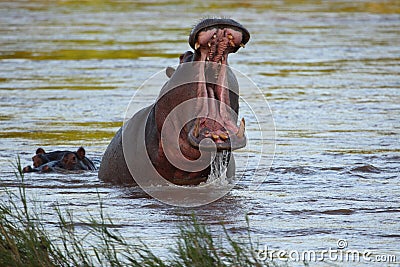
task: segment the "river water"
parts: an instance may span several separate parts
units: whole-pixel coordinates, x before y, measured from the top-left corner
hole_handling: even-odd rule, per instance
[[[31,158],[38,146],[49,150],[86,148],[87,154],[98,165],[109,142],[122,123],[128,103],[139,86],[152,75],[178,63],[178,55],[190,49],[187,40],[191,27],[204,17],[231,17],[245,25],[251,34],[250,42],[230,58],[230,65],[251,79],[259,88],[271,107],[276,130],[275,141],[276,149],[269,143],[260,164],[250,171],[228,195],[214,203],[196,208],[172,207],[144,195],[138,189],[113,186],[99,181],[96,172],[80,174],[29,174],[25,177],[30,197],[40,204],[48,221],[57,220],[53,208],[55,204],[71,209],[76,217],[83,220],[99,209],[98,198],[102,199],[105,211],[128,240],[142,240],[157,253],[167,256],[165,247],[176,234],[180,222],[194,213],[217,234],[223,233],[218,222],[224,222],[229,232],[238,238],[246,235],[245,213],[249,215],[251,232],[262,248],[304,251],[337,248],[337,240],[347,241],[347,249],[372,251],[373,255],[395,255],[400,262],[400,31],[400,4],[396,1],[262,1],[237,2],[221,1],[200,1],[190,4],[183,2],[152,1],[146,4],[128,1],[0,1],[0,148],[1,184],[11,189],[17,187],[11,164],[19,153],[23,165],[31,164]],[[271,118],[268,106],[246,93],[246,88],[241,88],[241,95],[259,116]],[[259,187],[253,187],[246,181],[254,179],[262,182]],[[249,122],[248,135],[257,130]],[[242,152],[237,151],[239,172]],[[258,155],[258,150],[244,149]],[[270,171],[271,158],[275,155]]]

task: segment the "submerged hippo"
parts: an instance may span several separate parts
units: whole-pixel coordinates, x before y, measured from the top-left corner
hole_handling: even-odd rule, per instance
[[[70,151],[54,151],[47,153],[46,152],[43,148],[39,148],[36,150],[36,154],[32,157],[33,165],[33,167],[36,168],[48,163],[52,161],[57,161],[61,159],[65,153],[72,152]]]
[[[95,166],[91,160],[85,156],[86,152],[84,148],[80,147],[76,152],[70,151],[55,151],[47,153],[45,151],[43,148],[38,148],[36,151],[36,155],[32,157],[33,164],[33,168],[30,166],[23,168],[23,172],[43,172],[60,171],[67,170],[71,171],[82,170],[96,170]]]
[[[196,185],[207,180],[211,170],[210,164],[213,159],[210,151],[215,150],[229,160],[227,175],[233,178],[235,165],[230,151],[244,147],[246,143],[244,118],[237,127],[237,119],[239,107],[238,98],[238,84],[235,76],[228,66],[228,53],[234,53],[248,42],[250,34],[242,25],[231,19],[204,19],[192,29],[189,38],[189,44],[195,50],[182,54],[180,58],[180,64],[176,70],[168,68],[167,75],[171,79],[164,85],[156,102],[152,105],[139,111],[118,131],[105,151],[99,170],[99,178],[104,181],[119,184],[136,184],[140,180],[153,179],[156,175],[176,185]],[[193,166],[192,162],[198,162],[200,167]]]

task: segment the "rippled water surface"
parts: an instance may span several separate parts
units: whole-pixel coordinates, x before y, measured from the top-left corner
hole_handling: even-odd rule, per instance
[[[40,146],[50,151],[54,149],[75,149],[82,145],[98,165],[109,142],[122,123],[125,110],[136,89],[153,74],[178,63],[178,55],[190,49],[187,40],[191,27],[203,17],[224,16],[236,19],[248,28],[252,38],[246,47],[230,57],[230,65],[250,78],[261,90],[271,107],[276,128],[276,146],[275,157],[269,174],[269,160],[262,160],[256,177],[246,177],[224,198],[207,206],[191,209],[172,207],[147,197],[137,189],[116,187],[99,181],[96,172],[80,174],[27,174],[26,179],[30,196],[41,204],[49,221],[57,219],[52,207],[56,204],[70,208],[77,218],[83,219],[98,209],[98,193],[104,204],[104,210],[128,239],[141,239],[157,252],[166,255],[165,247],[176,234],[179,223],[193,212],[216,233],[223,233],[217,222],[223,221],[229,231],[240,237],[245,235],[245,213],[249,214],[251,230],[256,241],[273,249],[320,250],[335,247],[337,239],[345,239],[351,249],[370,250],[377,254],[395,254],[400,261],[400,57],[400,4],[396,1],[251,1],[247,2],[199,1],[193,4],[182,2],[153,1],[146,4],[125,1],[0,1],[0,144],[1,184],[12,189],[16,184],[11,164],[19,153],[23,165],[28,165],[35,150]],[[241,95],[248,101],[260,118],[268,117],[269,111],[267,105],[262,105],[242,88]],[[248,181],[254,178],[265,181],[256,189],[252,188]],[[267,146],[265,157],[272,157],[271,146]],[[248,136],[257,128],[249,122]],[[240,171],[241,154],[239,150],[237,157]]]

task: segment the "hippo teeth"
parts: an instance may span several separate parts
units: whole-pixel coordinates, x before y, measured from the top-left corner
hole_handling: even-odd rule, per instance
[[[214,147],[209,144],[215,143],[218,150],[234,150],[242,147],[246,144],[245,129],[245,121],[243,118],[239,124],[237,122],[237,115],[231,108],[231,95],[229,79],[230,72],[228,68],[228,55],[235,52],[240,48],[239,44],[243,44],[242,33],[234,29],[214,27],[199,32],[196,38],[192,42],[192,46],[195,51],[195,60],[204,62],[204,65],[199,63],[199,76],[202,80],[197,85],[197,95],[203,99],[196,104],[196,111],[198,111],[200,117],[192,121],[192,127],[188,133],[189,140],[194,148],[199,148],[200,144],[203,139],[208,139],[204,146]]]
[[[212,138],[215,140],[219,139],[219,135],[215,134],[211,134]]]
[[[193,132],[194,137],[196,137],[196,139],[199,135],[199,127],[200,121],[197,117],[195,124]]]
[[[223,140],[229,139],[227,138],[230,136],[226,135],[228,134],[222,133],[218,135],[220,136],[219,137]]]
[[[245,48],[245,45],[242,43],[240,43],[240,47]]]
[[[243,117],[241,120],[240,126],[236,134],[237,137],[242,138],[244,137],[245,127],[245,120]]]

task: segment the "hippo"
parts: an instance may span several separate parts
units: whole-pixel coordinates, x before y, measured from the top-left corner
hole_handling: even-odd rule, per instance
[[[250,35],[246,28],[234,20],[223,18],[209,18],[203,20],[193,28],[189,36],[189,44],[193,50],[183,53],[179,59],[179,64],[176,70],[170,67],[165,70],[169,79],[162,88],[159,96],[153,104],[137,112],[120,128],[111,141],[102,158],[98,175],[100,180],[116,184],[141,185],[138,181],[152,180],[155,176],[160,177],[169,183],[180,186],[193,186],[206,182],[210,174],[212,161],[223,158],[226,162],[226,175],[231,179],[235,174],[235,164],[232,151],[246,146],[245,121],[241,120],[238,127],[239,95],[239,85],[233,72],[228,66],[228,57],[229,53],[235,53],[249,41]],[[201,167],[192,167],[193,162],[199,163]]]
[[[85,156],[86,152],[84,148],[80,147],[76,152],[68,151],[55,151],[47,153],[45,151],[43,148],[38,148],[36,151],[36,155],[32,157],[33,165],[35,167],[28,166],[23,168],[23,172],[46,172],[67,170],[71,171],[82,170],[96,170],[96,168],[92,161]]]
[[[57,161],[61,159],[65,153],[72,152],[70,151],[55,151],[47,153],[45,151],[43,148],[38,148],[36,151],[36,153],[32,158],[34,168],[36,168],[52,161]]]

